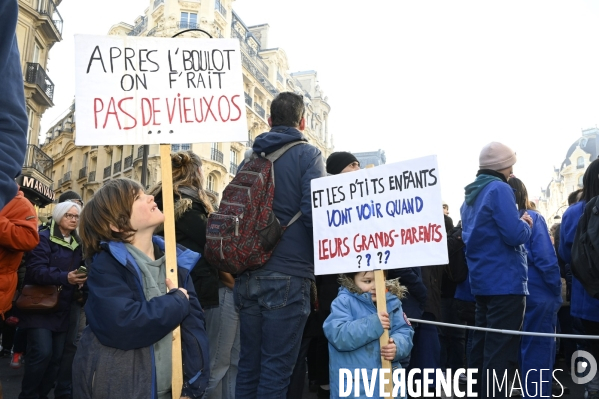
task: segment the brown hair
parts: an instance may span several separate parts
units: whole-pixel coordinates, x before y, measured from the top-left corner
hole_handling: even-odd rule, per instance
[[[202,161],[198,155],[191,151],[180,151],[171,154],[173,190],[181,199],[180,187],[188,187],[198,191],[198,196],[208,213],[212,213],[214,209],[210,200],[203,187],[203,177],[199,170],[202,168]],[[155,195],[162,190],[162,184],[158,183],[156,186],[151,188],[149,192]]]
[[[109,181],[97,191],[81,212],[79,233],[84,245],[86,258],[90,258],[100,251],[100,241],[113,241],[131,243],[131,239],[136,232],[130,224],[133,204],[137,196],[143,189],[139,183],[129,179],[121,178]],[[119,230],[118,232],[112,231],[111,226]]]
[[[519,179],[515,177],[510,177],[508,181],[508,185],[514,190],[516,200],[516,204],[519,210],[535,210],[536,207],[530,206],[533,204],[529,201],[526,187],[523,182]]]

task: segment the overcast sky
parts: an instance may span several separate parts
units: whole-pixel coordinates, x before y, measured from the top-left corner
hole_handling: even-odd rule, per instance
[[[438,156],[443,195],[455,220],[459,219],[459,207],[463,200],[463,187],[474,179],[481,147],[491,141],[500,141],[512,147],[519,154],[514,173],[522,179],[534,197],[549,183],[553,166],[559,167],[570,144],[580,137],[581,129],[599,124],[599,34],[599,4],[592,1],[417,1],[383,0],[368,3],[333,0],[236,0],[233,8],[247,25],[270,24],[269,47],[282,47],[287,54],[291,72],[316,69],[321,87],[331,106],[329,128],[334,136],[335,149],[355,152],[385,149],[388,163],[433,154]],[[50,52],[49,75],[55,84],[54,107],[46,112],[42,121],[43,134],[69,106],[74,96],[74,34],[106,34],[112,25],[122,21],[130,24],[150,4],[150,0],[66,0],[58,7],[64,21],[63,39]]]

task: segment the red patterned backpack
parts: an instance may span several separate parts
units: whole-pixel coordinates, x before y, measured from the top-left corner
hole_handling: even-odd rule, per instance
[[[302,215],[300,210],[285,227],[281,225],[273,210],[273,204],[275,188],[274,167],[274,162],[293,146],[307,143],[303,141],[296,141],[285,145],[273,153],[266,155],[253,153],[233,179],[225,188],[219,210],[209,216],[207,223],[206,242],[204,255],[209,263],[223,271],[235,274],[241,273],[247,269],[253,270],[262,267],[268,260],[286,228],[297,220]]]

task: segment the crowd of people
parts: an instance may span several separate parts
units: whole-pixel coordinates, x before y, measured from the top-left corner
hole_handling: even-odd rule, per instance
[[[269,260],[260,268],[233,275],[217,269],[204,254],[209,216],[218,210],[218,200],[203,187],[205,179],[201,158],[189,150],[171,154],[173,193],[164,193],[161,183],[147,190],[130,179],[109,180],[85,205],[79,195],[70,191],[61,195],[49,221],[38,226],[36,211],[19,190],[0,212],[0,307],[3,352],[10,353],[11,367],[24,369],[20,399],[46,398],[53,389],[55,398],[171,398],[173,329],[181,327],[183,382],[180,398],[302,398],[307,369],[309,387],[320,397],[339,397],[339,368],[380,368],[382,357],[397,367],[454,371],[466,367],[479,369],[478,397],[486,397],[487,370],[528,375],[520,393],[526,397],[549,396],[554,388],[539,370],[553,368],[559,351],[568,359],[576,348],[584,347],[599,359],[596,339],[587,342],[505,334],[430,324],[426,321],[528,332],[597,334],[599,327],[599,300],[590,297],[570,271],[571,251],[577,224],[587,202],[599,193],[599,159],[592,162],[585,173],[583,190],[572,194],[561,225],[548,226],[529,199],[524,183],[513,175],[516,152],[497,141],[482,148],[475,180],[465,188],[465,200],[460,210],[461,222],[454,226],[446,203],[443,207],[450,264],[387,270],[386,297],[377,299],[372,271],[314,277],[313,243],[310,181],[321,177],[357,171],[361,165],[350,152],[335,152],[327,158],[303,136],[305,106],[301,95],[281,92],[271,104],[270,131],[258,136],[243,163],[251,162],[251,153],[268,154],[292,142],[300,141],[276,160],[273,211],[282,226],[287,226]],[[173,195],[177,251],[178,281],[166,279],[163,196]],[[599,377],[587,384],[588,399],[599,399]],[[25,301],[30,296],[55,301],[42,310]],[[387,312],[377,312],[376,300],[386,300]],[[386,329],[390,339],[381,346],[378,340]],[[507,388],[494,397],[508,397]]]

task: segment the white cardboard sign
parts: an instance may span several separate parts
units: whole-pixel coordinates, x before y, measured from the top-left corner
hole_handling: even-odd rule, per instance
[[[444,264],[448,263],[447,243],[443,213],[439,173],[436,155],[380,166],[373,168],[316,179],[311,182],[314,242],[315,275],[330,274]]]
[[[76,145],[123,145],[247,141],[247,126],[242,69],[239,41],[235,39],[161,38],[148,37],[75,35],[76,71]]]

